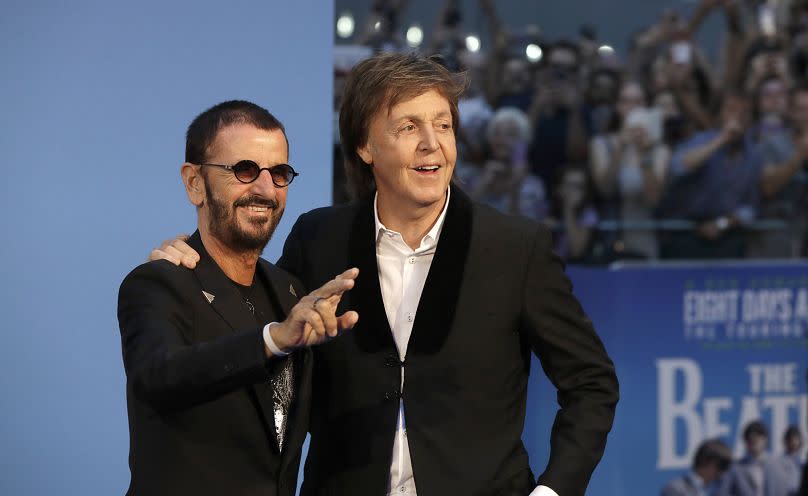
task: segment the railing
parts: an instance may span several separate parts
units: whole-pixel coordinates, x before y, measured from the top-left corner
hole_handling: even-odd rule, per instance
[[[606,232],[625,231],[691,231],[699,227],[700,222],[682,219],[676,219],[656,220],[650,219],[648,220],[604,220],[599,222],[596,226],[597,230]],[[743,229],[749,231],[779,231],[789,229],[790,225],[789,223],[780,219],[760,219],[743,226]]]

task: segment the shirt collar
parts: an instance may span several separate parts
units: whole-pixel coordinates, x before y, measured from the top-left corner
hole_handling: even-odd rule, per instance
[[[433,226],[424,237],[425,240],[428,239],[435,243],[437,242],[444,223],[450,199],[451,188],[447,188],[446,201],[440,214]],[[386,228],[379,218],[377,205],[378,199],[378,192],[376,192],[374,199],[374,210],[375,226],[376,240],[378,241],[381,235],[385,233],[401,234]]]

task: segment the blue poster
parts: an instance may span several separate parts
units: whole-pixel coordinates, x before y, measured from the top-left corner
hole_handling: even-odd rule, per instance
[[[781,454],[783,433],[790,424],[798,425],[804,436],[808,429],[808,401],[806,375],[808,368],[808,264],[720,264],[710,265],[628,265],[611,269],[572,268],[568,271],[583,304],[614,361],[620,382],[621,398],[604,458],[594,475],[587,494],[597,496],[638,495],[658,494],[664,483],[689,469],[696,449],[704,439],[721,437],[732,447],[737,458],[743,454],[742,429],[747,423],[760,418],[770,430],[770,454]],[[524,438],[534,470],[539,474],[545,465],[549,448],[549,430],[556,408],[554,388],[541,373],[539,363],[533,363]]]

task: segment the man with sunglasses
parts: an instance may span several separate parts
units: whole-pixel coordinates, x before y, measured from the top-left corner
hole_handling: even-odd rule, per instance
[[[343,294],[352,288],[358,271],[349,269],[306,296],[299,280],[259,257],[283,214],[289,184],[298,175],[288,163],[288,144],[282,124],[263,108],[245,101],[226,101],[200,114],[187,129],[186,158],[180,172],[189,199],[198,212],[198,229],[187,241],[197,254],[193,272],[159,260],[134,268],[120,287],[118,312],[127,382],[127,396],[130,433],[130,495],[293,495],[308,420],[312,358],[308,346],[321,343],[354,326],[359,316],[351,310],[338,317],[335,310]]]

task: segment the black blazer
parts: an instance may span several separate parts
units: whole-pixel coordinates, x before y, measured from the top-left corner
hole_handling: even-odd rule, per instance
[[[340,310],[358,310],[359,323],[352,331],[314,349],[313,396],[310,424],[311,440],[302,495],[384,495],[387,490],[399,399],[403,397],[415,483],[420,496],[469,495],[527,495],[537,486],[529,467],[527,453],[521,439],[524,424],[530,355],[536,353],[546,374],[558,389],[559,410],[551,433],[551,454],[547,468],[537,480],[563,496],[582,495],[603,452],[618,398],[618,384],[613,365],[575,296],[559,259],[552,252],[549,231],[526,219],[505,215],[472,201],[458,189],[453,187],[443,229],[419,304],[405,363],[400,363],[382,301],[376,262],[373,199],[345,206],[314,210],[300,217],[287,240],[279,265],[300,277],[308,287],[316,287],[351,266],[361,269],[354,289],[343,299]],[[400,367],[405,369],[404,391],[399,391]]]
[[[257,328],[253,317],[245,311],[240,293],[204,249],[199,234],[195,233],[188,242],[202,257],[193,271],[162,261],[146,263],[133,270],[122,283],[119,294],[118,314],[127,382],[127,396],[130,433],[130,495],[294,495],[302,445],[305,437],[310,397],[311,354],[309,350],[296,354],[297,395],[287,426],[287,436],[283,452],[279,452],[274,431],[272,390],[268,382],[274,361],[266,359],[261,328]],[[303,293],[300,282],[261,258],[256,274],[273,289],[277,318],[281,321]],[[203,291],[215,296],[210,304]]]

